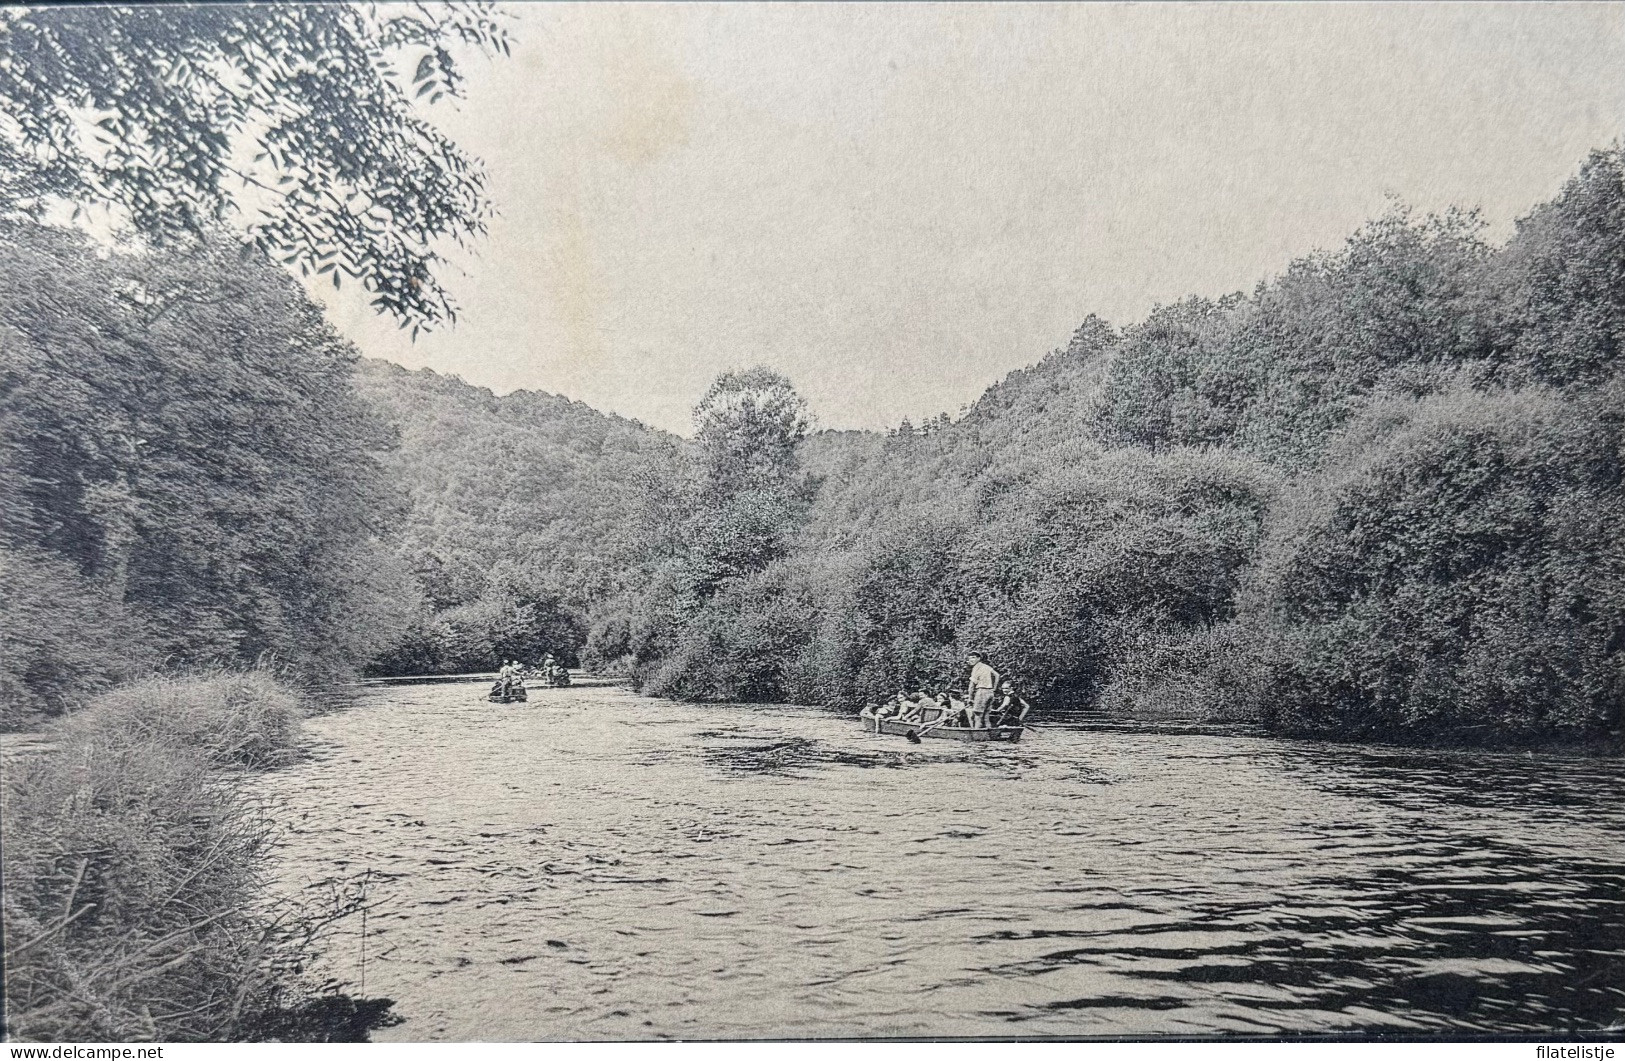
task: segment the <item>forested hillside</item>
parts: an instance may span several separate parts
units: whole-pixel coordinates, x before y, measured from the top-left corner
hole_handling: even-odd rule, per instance
[[[503,396],[427,370],[410,372],[386,362],[367,361],[358,374],[358,389],[378,416],[397,430],[400,446],[384,459],[411,504],[395,551],[422,591],[422,603],[406,636],[373,662],[375,673],[400,674],[485,670],[513,657],[532,663],[548,650],[574,664],[590,604],[620,589],[625,564],[643,551],[649,501],[674,472],[678,439],[552,394],[521,391]]]
[[[1283,731],[1433,740],[1617,740],[1625,691],[1625,396],[1625,160],[1600,151],[1502,247],[1488,244],[1472,215],[1388,215],[1246,294],[1180,300],[1123,329],[1090,317],[1065,348],[993,386],[964,415],[885,433],[815,432],[791,383],[765,368],[724,374],[698,404],[692,443],[546,393],[494,394],[435,373],[358,360],[290,281],[230,242],[180,254],[107,254],[64,232],[23,224],[6,231],[0,466],[5,699],[13,712],[56,709],[115,680],[165,665],[274,658],[309,676],[470,671],[551,651],[671,697],[857,705],[899,688],[946,684],[970,647],[986,651],[1050,710],[1089,706],[1126,714],[1259,719]]]
[[[1303,258],[1250,294],[1179,301],[1122,330],[1091,318],[1065,349],[993,387],[962,419],[879,435],[814,434],[777,463],[778,491],[815,490],[810,506],[780,506],[784,522],[765,531],[736,525],[726,532],[775,543],[699,588],[692,569],[712,565],[693,530],[645,557],[643,576],[600,617],[589,646],[599,665],[627,667],[650,692],[705,699],[777,699],[851,706],[897,689],[944,682],[967,648],[983,648],[1053,708],[1096,705],[1123,713],[1259,718],[1283,730],[1431,740],[1617,739],[1625,690],[1625,437],[1620,355],[1625,338],[1625,165],[1618,150],[1595,153],[1555,200],[1532,211],[1506,246],[1488,245],[1474,216],[1414,217],[1400,210],[1365,227],[1338,249]]]
[[[356,352],[334,332],[297,284],[255,252],[226,237],[174,252],[108,252],[71,233],[25,222],[0,228],[0,653],[0,705],[8,722],[63,708],[112,683],[158,667],[270,660],[310,680],[346,674],[399,638],[414,609],[410,579],[387,544],[403,515],[402,498],[379,460],[393,438],[351,385]]]

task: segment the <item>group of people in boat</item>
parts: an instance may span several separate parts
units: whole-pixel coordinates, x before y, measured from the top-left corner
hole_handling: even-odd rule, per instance
[[[527,678],[540,679],[546,686],[568,686],[571,680],[568,669],[558,662],[550,652],[533,668],[528,668],[518,660],[507,661],[498,669],[496,681],[489,695],[489,699],[498,702],[522,701],[526,699],[524,684]]]
[[[547,653],[544,658],[533,670],[529,672],[528,676],[538,678],[547,686],[568,686],[571,682],[569,671],[561,664],[557,662],[551,653]]]
[[[861,713],[862,718],[969,728],[1011,727],[1024,725],[1032,706],[1022,695],[1016,684],[991,666],[981,654],[973,652],[967,655],[969,671],[964,687],[965,697],[956,696],[957,689],[949,687],[934,693],[921,689],[911,693],[905,688],[883,703],[866,707]]]
[[[498,670],[496,679],[488,698],[497,702],[524,701],[526,697],[524,685],[525,669],[519,661],[515,660],[503,664]]]

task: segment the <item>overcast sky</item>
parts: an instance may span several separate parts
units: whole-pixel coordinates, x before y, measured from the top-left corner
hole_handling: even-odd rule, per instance
[[[449,373],[500,392],[543,389],[686,434],[690,409],[719,370],[763,362],[788,374],[825,426],[877,428],[958,409],[1011,369],[1039,360],[1092,311],[1122,325],[1179,296],[1245,290],[1299,254],[1336,245],[1395,196],[1417,207],[1480,206],[1496,235],[1558,188],[1588,152],[1625,131],[1625,5],[866,5],[514,5],[514,57],[469,65],[469,99],[432,115],[488,165],[500,215],[466,275],[449,277],[465,313],[457,328],[411,341],[347,293],[332,298],[333,319],[370,355]]]

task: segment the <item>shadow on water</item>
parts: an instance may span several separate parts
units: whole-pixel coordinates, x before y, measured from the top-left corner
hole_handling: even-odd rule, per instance
[[[732,774],[794,775],[827,767],[845,766],[866,769],[901,769],[920,765],[920,760],[900,750],[857,750],[835,746],[809,738],[787,738],[763,742],[758,738],[724,732],[709,731],[696,734],[700,738],[714,742],[700,748],[701,757],[710,765]]]
[[[246,1028],[248,1041],[298,1043],[370,1043],[373,1031],[399,1026],[405,1019],[393,1011],[394,1000],[387,998],[357,998],[339,991],[332,991],[326,994],[283,1007],[263,1015]]]
[[[364,686],[346,684],[306,688],[302,693],[309,717],[318,717],[351,709],[367,699],[368,693]]]
[[[1445,801],[1456,807],[1533,810],[1539,808],[1581,810],[1616,806],[1614,783],[1619,767],[1611,760],[1557,759],[1510,753],[1418,753],[1366,748],[1340,758],[1337,771],[1322,770],[1314,760],[1296,764],[1310,784],[1334,794],[1379,801],[1409,810],[1426,811]],[[1316,749],[1316,759],[1327,754],[1324,749]]]
[[[1093,966],[1160,990],[1047,1002],[1046,1010],[1099,1008],[1172,1009],[1190,1004],[1189,987],[1222,991],[1227,1005],[1255,1011],[1262,1026],[1280,1028],[1279,1015],[1297,1011],[1342,1014],[1346,1030],[1379,1030],[1393,1023],[1361,1015],[1403,1018],[1427,1028],[1593,1033],[1625,1026],[1625,865],[1559,860],[1486,839],[1469,850],[1437,845],[1417,849],[1424,866],[1412,870],[1382,869],[1362,877],[1318,876],[1269,903],[1192,903],[1177,923],[1071,931],[992,932],[988,939],[1069,939],[1081,942],[990,972],[1035,977],[1070,967]],[[1125,905],[1103,893],[1099,910]],[[1004,1018],[1016,1022],[1034,1019],[1036,1013],[1012,1013]],[[1160,907],[1171,895],[1141,897]]]
[[[693,735],[705,743],[698,748],[699,757],[709,765],[733,775],[809,776],[816,771],[840,767],[898,770],[954,763],[1013,777],[1037,765],[1034,759],[1011,746],[963,745],[947,742],[930,742],[918,749],[901,741],[884,739],[838,744],[806,737],[783,736],[765,741],[759,733],[736,730],[703,730]],[[1074,779],[1084,784],[1111,784],[1115,780],[1112,774],[1081,764],[1074,771]]]

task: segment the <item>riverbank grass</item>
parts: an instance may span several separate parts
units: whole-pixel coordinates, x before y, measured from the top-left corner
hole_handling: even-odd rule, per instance
[[[383,1020],[388,1001],[358,1002],[303,977],[322,929],[362,901],[355,893],[337,896],[322,910],[271,898],[264,875],[273,838],[271,822],[242,782],[249,773],[289,762],[297,753],[302,712],[298,699],[265,672],[220,672],[156,678],[112,689],[54,726],[54,750],[10,764],[6,773],[3,811],[6,1032],[9,1039],[219,1041],[274,1037],[300,1040],[356,1038]]]

